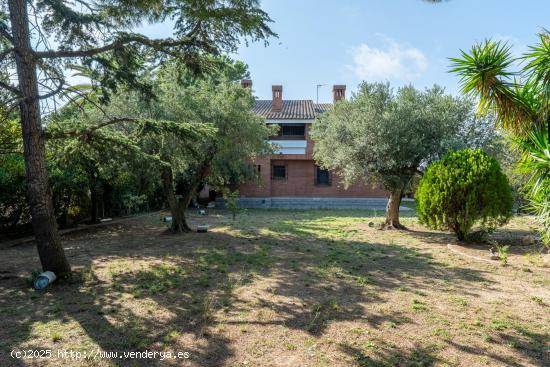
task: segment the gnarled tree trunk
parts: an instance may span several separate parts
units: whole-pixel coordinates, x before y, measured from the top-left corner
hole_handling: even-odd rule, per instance
[[[390,193],[390,195],[386,209],[385,228],[390,229],[405,229],[407,228],[400,224],[399,217],[399,211],[401,200],[402,190],[395,190]]]
[[[193,196],[200,184],[209,174],[211,162],[216,150],[215,145],[211,145],[204,156],[204,160],[197,166],[196,173],[193,178],[189,180],[189,184],[183,188],[184,195],[179,203],[174,192],[173,175],[171,167],[166,166],[161,169],[161,174],[163,183],[163,187],[172,215],[172,231],[177,232],[190,232],[191,230],[186,221],[185,212],[191,201]]]
[[[32,225],[36,239],[39,256],[43,269],[52,271],[59,276],[70,276],[71,269],[64,253],[53,209],[52,196],[48,181],[45,158],[45,144],[41,122],[36,66],[30,42],[29,23],[26,0],[9,0],[8,4],[9,8],[11,25],[19,86],[19,90],[21,94],[19,105],[21,118],[28,197],[32,219]]]
[[[163,184],[163,188],[170,210],[172,216],[171,229],[174,232],[182,233],[183,232],[190,232],[191,230],[189,226],[187,225],[185,217],[185,210],[188,204],[188,200],[186,204],[184,200],[178,201],[174,191],[173,178],[173,173],[171,167],[167,166],[161,169],[161,175]]]

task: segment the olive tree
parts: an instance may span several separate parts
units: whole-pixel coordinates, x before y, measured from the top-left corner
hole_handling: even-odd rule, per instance
[[[399,209],[403,192],[411,184],[411,180],[431,161],[439,157],[452,146],[457,144],[457,137],[467,121],[471,118],[472,105],[470,101],[445,95],[443,89],[436,86],[423,92],[410,86],[403,87],[395,91],[386,83],[369,83],[365,82],[360,85],[357,93],[348,101],[338,101],[333,109],[320,116],[313,126],[311,134],[314,141],[314,158],[324,167],[335,170],[343,179],[346,186],[357,180],[372,184],[379,184],[390,193],[386,213],[385,226],[389,228],[404,229],[399,220]]]
[[[160,118],[176,121],[185,121],[208,132],[202,135],[202,139],[188,142],[176,141],[165,135],[153,137],[157,144],[146,143],[154,149],[149,152],[158,154],[162,161],[161,176],[166,197],[173,217],[172,230],[176,232],[186,232],[190,230],[186,222],[184,212],[200,186],[207,183],[214,187],[220,188],[238,183],[244,179],[248,162],[256,155],[268,152],[267,140],[272,132],[265,124],[263,119],[252,112],[254,100],[249,89],[243,88],[233,80],[228,80],[226,76],[195,81],[186,85],[177,84],[173,81],[172,74],[169,68],[159,75],[159,102],[156,108]],[[232,64],[225,67],[230,69]]]

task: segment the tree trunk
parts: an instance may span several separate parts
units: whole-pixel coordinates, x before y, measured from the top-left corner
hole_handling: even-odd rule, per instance
[[[62,246],[53,209],[51,190],[49,186],[45,158],[45,143],[41,123],[36,66],[30,42],[29,23],[26,0],[9,0],[9,8],[17,71],[19,86],[19,90],[21,94],[19,103],[21,118],[28,197],[32,219],[32,224],[37,244],[38,251],[43,270],[51,270],[59,276],[70,276],[71,270]]]
[[[178,201],[174,191],[173,178],[173,173],[171,167],[163,167],[161,170],[161,175],[163,184],[163,188],[170,210],[172,216],[171,229],[174,232],[180,233],[185,232],[190,232],[191,230],[186,222],[185,215],[185,210],[186,206],[183,205],[184,201],[178,203]]]
[[[187,232],[190,232],[191,230],[186,221],[185,212],[186,209],[188,208],[192,198],[192,192],[187,192],[183,197],[179,204],[180,205],[179,210],[181,211],[182,215],[182,222],[184,226],[187,230]]]
[[[102,190],[103,190],[102,200],[103,216],[112,217],[113,215],[112,200],[113,202],[113,186],[111,185],[107,182],[103,182]]]
[[[407,228],[400,224],[399,217],[399,209],[401,201],[402,190],[395,190],[390,193],[390,197],[386,209],[386,213],[385,228],[390,229],[405,229]]]
[[[95,186],[96,185],[92,185],[90,192],[90,196],[91,204],[90,213],[91,221],[90,219],[91,224],[95,224],[99,222],[98,219],[98,192]]]

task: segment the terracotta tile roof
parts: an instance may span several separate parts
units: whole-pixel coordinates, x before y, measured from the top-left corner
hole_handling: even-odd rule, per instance
[[[272,104],[272,100],[256,100],[256,102],[253,111],[267,119],[314,119],[319,114],[326,111],[328,109],[333,105],[329,103],[316,104],[309,100],[284,100],[282,110],[279,112],[272,112],[271,108]]]
[[[331,103],[320,103],[318,104],[314,104],[316,114],[319,114],[325,112],[330,109],[332,109],[333,104]]]

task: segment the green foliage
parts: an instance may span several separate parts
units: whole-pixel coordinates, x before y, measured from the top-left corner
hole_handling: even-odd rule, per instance
[[[226,187],[235,187],[241,182],[251,177],[248,163],[252,157],[270,151],[266,142],[272,131],[265,124],[263,120],[251,111],[254,100],[249,90],[241,87],[237,81],[248,76],[247,65],[225,58],[217,58],[218,69],[209,78],[197,80],[185,70],[179,70],[176,64],[168,64],[155,75],[155,91],[158,96],[158,102],[151,109],[154,117],[189,123],[193,129],[209,129],[210,133],[201,133],[200,138],[190,139],[173,139],[167,135],[152,136],[142,141],[152,149],[148,152],[157,154],[163,161],[171,166],[183,195],[205,183],[221,191]],[[173,76],[179,74],[183,77],[182,82],[178,83]]]
[[[348,184],[359,178],[373,180],[380,183],[389,190],[404,186],[421,170],[421,166],[443,155],[447,150],[471,147],[477,148],[492,144],[496,135],[486,119],[482,124],[477,124],[472,112],[473,104],[470,100],[457,98],[444,94],[442,88],[435,86],[427,91],[419,91],[410,86],[399,88],[396,94],[387,83],[365,83],[360,86],[358,93],[351,100],[338,102],[332,111],[325,113],[312,126],[312,136],[316,143],[314,149],[315,158],[323,165],[339,171]]]
[[[499,255],[499,260],[500,260],[502,265],[505,266],[508,264],[508,260],[509,246],[507,245],[500,245],[496,247]]]
[[[422,92],[410,86],[399,88],[396,93],[388,84],[380,83],[371,84],[364,82],[351,100],[338,102],[332,110],[320,116],[312,127],[311,136],[315,140],[314,155],[320,165],[337,171],[348,185],[357,180],[380,184],[389,191],[401,192],[411,187],[414,179],[429,162],[440,157],[448,150],[470,147],[479,148],[494,144],[497,138],[490,119],[481,120],[479,124],[473,113],[473,104],[470,100],[445,95],[442,88],[436,86]]]
[[[518,182],[523,185],[526,196],[530,202],[529,209],[535,213],[542,225],[542,237],[546,244],[550,246],[550,169],[548,153],[548,141],[550,137],[550,33],[544,29],[539,35],[539,42],[521,57],[523,67],[517,72],[509,70],[516,60],[512,57],[509,46],[500,42],[488,41],[474,45],[469,52],[462,51],[462,57],[453,59],[454,67],[451,71],[458,74],[461,78],[463,92],[480,99],[479,111],[482,115],[489,113],[496,116],[496,122],[514,135],[521,151],[520,167],[524,177],[519,177]]]
[[[181,67],[197,75],[208,75],[217,68],[217,60],[211,56],[234,53],[241,42],[262,41],[277,35],[270,29],[271,17],[260,8],[259,0],[157,0],[153,1],[97,0],[90,4],[65,0],[28,1],[34,15],[30,17],[30,28],[36,32],[36,37],[55,39],[54,43],[45,43],[36,55],[40,71],[46,75],[41,81],[54,91],[64,74],[64,69],[75,66],[89,68],[89,78],[94,80],[93,87],[99,94],[102,101],[108,101],[113,94],[126,87],[152,97],[152,85],[141,77],[144,70],[169,60],[174,60]],[[141,26],[161,24],[172,24],[168,37],[153,39],[139,32]],[[0,35],[0,54],[11,46],[4,36]],[[0,65],[12,63],[14,54],[9,52]],[[0,27],[10,30],[3,16],[0,19]]]
[[[187,200],[204,184],[224,191],[227,186],[235,187],[244,180],[250,178],[249,160],[256,155],[270,151],[266,141],[271,131],[260,118],[251,111],[253,100],[250,90],[242,88],[236,81],[248,75],[246,64],[225,57],[213,58],[218,68],[208,77],[199,79],[176,63],[167,63],[155,72],[143,76],[153,88],[156,99],[152,101],[144,98],[138,91],[126,90],[112,96],[109,105],[100,105],[98,93],[88,92],[86,98],[69,104],[47,120],[48,150],[52,168],[53,186],[57,186],[67,202],[59,207],[76,209],[70,204],[78,199],[87,209],[91,204],[91,192],[107,207],[106,216],[135,212],[164,204],[160,171],[168,166],[173,176],[173,189],[181,208],[185,209]]]
[[[527,138],[515,140],[517,144],[522,150],[523,154],[521,157],[519,167],[521,172],[527,175],[527,179],[524,188],[526,196],[529,200],[529,204],[528,209],[535,213],[542,226],[541,235],[543,241],[550,249],[550,143],[548,135],[545,131],[535,130],[529,134]]]
[[[25,167],[22,152],[22,147],[20,126],[16,121],[0,111],[0,232],[9,228],[13,229],[21,222],[27,222],[29,219],[29,210],[25,195]]]
[[[420,181],[415,196],[417,203],[417,209],[420,221],[432,228],[439,229],[450,229],[455,232],[459,240],[463,240],[476,223],[490,229],[507,222],[511,215],[512,203],[511,188],[497,161],[481,150],[466,150],[450,152],[440,160],[431,164]]]
[[[23,156],[19,154],[8,154],[0,155],[0,231],[9,227],[14,228],[18,223],[28,221],[29,217],[29,213],[25,195],[25,172]]]
[[[239,194],[238,190],[232,191],[227,189],[224,193],[225,204],[227,209],[229,209],[232,214],[232,217],[234,221],[236,219],[236,215],[239,213],[241,209],[238,204],[239,198]]]
[[[512,57],[511,48],[508,44],[489,40],[474,45],[469,52],[461,51],[461,58],[452,58],[453,66],[451,71],[460,75],[463,93],[479,98],[478,112],[483,115],[490,113],[496,115],[496,121],[499,125],[512,132],[519,135],[525,135],[535,127],[546,127],[548,112],[548,89],[550,81],[549,69],[543,69],[550,59],[550,40],[546,31],[540,35],[540,44],[532,48],[532,52],[526,54],[523,58],[526,62],[522,72],[514,72],[509,69],[516,60]],[[523,74],[523,84],[513,77]]]

